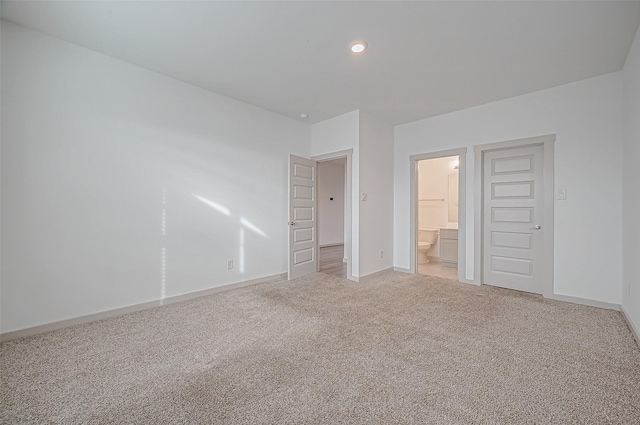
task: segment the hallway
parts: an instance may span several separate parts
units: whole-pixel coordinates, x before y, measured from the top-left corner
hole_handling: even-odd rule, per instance
[[[320,253],[319,258],[320,266],[319,271],[327,274],[347,279],[347,264],[343,261],[344,249],[344,245],[335,245],[337,246],[321,247],[319,250]]]

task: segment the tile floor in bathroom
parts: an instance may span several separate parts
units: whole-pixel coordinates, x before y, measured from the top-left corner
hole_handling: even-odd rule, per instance
[[[422,264],[418,264],[418,273],[421,274],[437,277],[452,279],[458,281],[458,272],[456,268],[444,267],[440,262],[432,261],[428,262],[430,263]]]

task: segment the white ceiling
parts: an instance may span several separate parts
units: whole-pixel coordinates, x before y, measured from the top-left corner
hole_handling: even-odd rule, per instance
[[[120,1],[54,2],[2,1],[2,17],[6,19],[108,55],[245,102],[298,119],[301,112],[310,113],[309,123],[317,122],[359,108],[393,124],[397,124],[458,110],[611,72],[621,70],[640,21],[640,1],[594,1],[428,2],[284,2]],[[362,38],[370,47],[361,57],[348,53],[349,42]]]

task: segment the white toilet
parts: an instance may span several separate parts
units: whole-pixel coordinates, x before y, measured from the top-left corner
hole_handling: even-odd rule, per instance
[[[428,255],[428,250],[434,245],[435,245],[438,239],[438,233],[437,229],[419,228],[418,235],[418,264],[425,264],[429,262]]]

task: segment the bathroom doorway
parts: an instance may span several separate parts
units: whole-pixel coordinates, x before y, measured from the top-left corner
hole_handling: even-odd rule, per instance
[[[466,148],[450,151],[412,156],[412,217],[411,236],[412,250],[411,254],[412,262],[411,267],[413,272],[438,278],[444,278],[459,281],[465,281],[466,262],[465,251],[465,160]]]
[[[418,215],[417,238],[417,272],[420,274],[457,280],[458,246],[459,190],[459,155],[423,160],[417,162]]]

